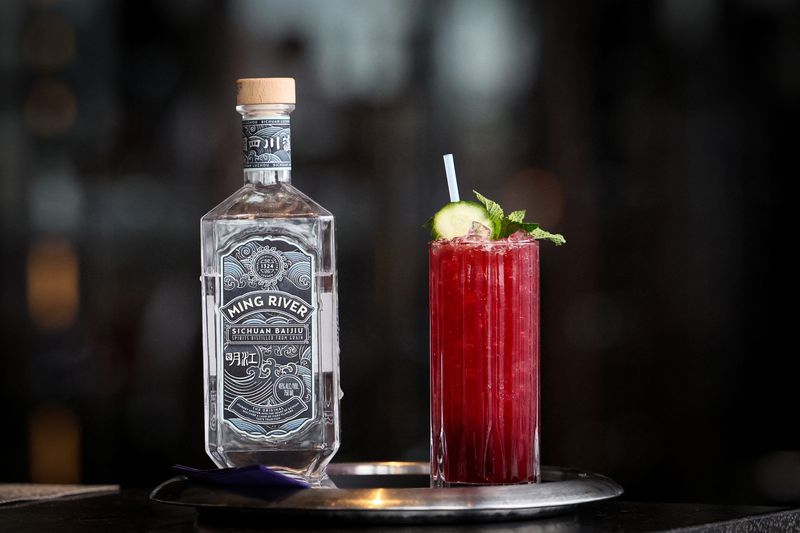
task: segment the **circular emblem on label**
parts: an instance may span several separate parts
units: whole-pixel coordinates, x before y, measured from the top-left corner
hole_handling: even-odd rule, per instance
[[[276,397],[281,401],[289,400],[294,397],[302,398],[305,391],[305,387],[301,378],[291,374],[285,374],[276,379],[274,386],[274,392]]]
[[[250,262],[250,273],[254,276],[260,279],[263,283],[270,284],[282,279],[286,271],[286,261],[282,254],[272,249],[262,249],[255,254]]]

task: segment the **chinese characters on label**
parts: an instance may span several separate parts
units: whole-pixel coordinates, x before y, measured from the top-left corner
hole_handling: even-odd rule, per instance
[[[222,299],[218,314],[221,321],[223,364],[222,372],[223,418],[238,431],[253,436],[271,437],[288,435],[299,430],[314,417],[315,373],[315,288],[312,275],[314,258],[298,245],[283,238],[253,238],[239,244],[222,257]]]

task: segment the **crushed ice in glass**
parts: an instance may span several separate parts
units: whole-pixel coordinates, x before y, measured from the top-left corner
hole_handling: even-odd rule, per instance
[[[508,237],[508,241],[525,242],[535,240],[529,233],[522,230],[519,230],[514,233]]]
[[[492,230],[484,225],[476,221],[473,221],[467,237],[472,238],[469,240],[485,240],[490,239],[492,234]]]

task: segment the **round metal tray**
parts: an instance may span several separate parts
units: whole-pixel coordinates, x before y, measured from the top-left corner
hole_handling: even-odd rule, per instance
[[[582,504],[613,498],[622,494],[623,490],[616,482],[602,475],[557,467],[542,467],[542,483],[514,485],[443,488],[429,488],[429,463],[379,462],[375,463],[341,463],[329,465],[327,472],[338,488],[309,489],[288,491],[271,489],[233,488],[192,482],[181,476],[166,481],[153,490],[149,498],[155,502],[196,507],[201,514],[206,516],[233,511],[266,515],[275,518],[294,518],[367,522],[437,523],[473,520],[502,520],[535,518],[565,513]]]

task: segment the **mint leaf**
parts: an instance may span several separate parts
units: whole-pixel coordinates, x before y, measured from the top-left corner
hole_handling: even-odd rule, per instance
[[[511,213],[507,216],[507,220],[511,222],[519,223],[523,223],[526,212],[525,210],[518,210]]]
[[[434,217],[430,217],[421,227],[429,231],[432,239],[436,239],[436,236],[434,231],[433,226]]]
[[[518,210],[511,213],[506,217],[504,218],[500,236],[501,238],[505,238],[522,229],[523,229],[524,219],[526,212],[525,210]],[[530,231],[529,229],[524,231]]]
[[[504,215],[503,209],[501,208],[499,204],[489,199],[477,192],[478,191],[473,190],[473,192],[479,201],[487,210],[491,216],[496,216],[502,218]]]
[[[523,231],[527,233],[531,233],[539,227],[536,223],[515,222],[511,221],[506,226],[506,237],[511,235],[519,231]]]
[[[551,233],[537,227],[533,230],[529,232],[535,239],[540,240],[548,240],[552,242],[558,246],[565,244],[566,240],[563,236],[564,235]]]
[[[499,204],[485,197],[473,189],[473,192],[478,200],[484,207],[487,211],[493,225],[493,231],[492,238],[495,239],[502,238],[504,223],[504,213]]]
[[[504,212],[500,205],[477,192],[472,190],[476,197],[486,210],[493,226],[491,238],[494,240],[506,238],[518,231],[523,231],[530,234],[534,238],[538,240],[548,240],[559,246],[565,244],[566,240],[561,234],[554,234],[540,228],[537,223],[527,222],[523,222],[527,211],[523,210],[512,211],[508,216],[504,216]]]

